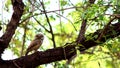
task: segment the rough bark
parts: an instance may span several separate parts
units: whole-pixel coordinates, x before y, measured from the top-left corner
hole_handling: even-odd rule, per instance
[[[45,51],[41,52],[40,50],[40,52],[36,52],[33,54],[27,56],[23,56],[16,59],[10,60],[4,60],[0,59],[0,68],[34,68],[38,66],[39,65],[53,62],[57,61],[64,60],[71,58],[72,56],[76,54],[76,50],[75,48],[76,44],[74,44],[70,43],[72,44],[67,44],[67,46],[63,47],[59,47],[51,49],[49,49]],[[15,32],[15,31],[19,24],[19,22],[23,12],[24,5],[22,1],[23,0],[12,0],[13,7],[14,11],[10,22],[8,23],[6,31],[2,37],[0,39],[0,57],[1,55],[5,49],[6,48],[7,48],[10,41],[12,37]],[[107,29],[107,30],[104,35],[104,37],[103,35],[99,41],[104,43],[107,39],[113,38],[119,36],[120,34],[120,23],[115,23],[117,24],[109,25]],[[81,44],[85,47],[80,46],[79,49],[81,51],[83,51],[91,47],[96,46],[101,43],[95,41],[98,39],[93,37],[96,35],[100,35],[102,30],[97,30],[96,32],[92,34],[93,39],[92,39],[85,41],[81,42]],[[114,30],[114,34],[113,32]]]
[[[19,58],[12,60],[4,61],[6,60],[1,60],[0,63],[1,68],[34,68],[38,66],[38,65],[45,64],[57,61],[69,59],[71,57],[76,54],[75,45],[73,44],[69,44],[65,47],[60,47],[46,50],[46,51],[41,52],[37,52],[33,54],[27,56],[23,56]],[[120,23],[116,23],[116,24],[109,26],[109,28],[104,37],[101,37],[103,38],[99,41],[104,42],[108,39],[116,37],[119,35],[120,35]],[[82,43],[83,46],[84,44],[84,48],[82,47],[78,49],[81,51],[83,51],[89,48],[97,45],[99,44],[101,44],[94,41],[98,39],[97,38],[95,39],[94,37],[94,40],[89,40]],[[100,34],[100,30],[96,31],[93,35],[93,36],[98,35]],[[117,34],[115,34],[110,31],[113,31],[113,29],[116,33]],[[106,35],[106,39],[105,37]],[[112,30],[111,29],[112,27]]]
[[[22,0],[10,0],[12,1],[13,9],[14,11],[11,19],[7,26],[6,30],[2,37],[0,39],[0,57],[2,53],[3,53],[4,49],[8,47],[9,42],[10,42],[13,35],[14,35],[15,31],[19,24],[20,19],[23,13],[24,8],[24,4],[23,4]]]

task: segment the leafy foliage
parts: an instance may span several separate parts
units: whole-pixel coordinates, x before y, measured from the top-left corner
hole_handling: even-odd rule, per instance
[[[45,39],[42,46],[39,50],[45,50],[53,47],[52,33],[50,31],[50,27],[49,23],[51,24],[55,39],[56,47],[62,46],[67,43],[74,42],[77,37],[79,28],[81,25],[83,19],[87,19],[88,20],[87,25],[86,35],[85,35],[87,39],[91,39],[93,37],[91,36],[87,37],[89,34],[94,32],[98,29],[102,29],[109,21],[112,15],[116,14],[120,14],[119,13],[120,10],[118,10],[120,5],[118,2],[119,0],[111,1],[113,0],[108,1],[100,0],[96,0],[95,3],[90,5],[87,0],[80,1],[74,0],[77,2],[75,3],[74,4],[72,0],[56,0],[52,1],[48,0],[43,2],[46,10],[46,12],[45,12],[41,6],[40,0],[35,0],[31,3],[27,1],[24,1],[25,5],[26,5],[24,9],[24,13],[21,19],[20,24],[12,40],[11,41],[9,49],[11,49],[12,52],[19,57],[20,55],[21,57],[21,53],[23,50],[23,56],[30,42],[34,37],[37,33],[41,32],[45,35]],[[120,64],[120,39],[118,36],[117,38],[106,40],[106,42],[105,43],[101,45],[87,50],[84,54],[80,54],[78,50],[78,52],[77,56],[73,61],[68,67],[75,68],[73,67],[77,68],[81,67],[82,68],[118,68],[120,67],[119,62]],[[4,12],[9,12],[11,4],[10,0],[7,0],[3,9],[4,9]],[[57,68],[64,68],[65,66],[65,61],[61,61],[56,63]],[[50,22],[48,22],[44,13],[48,13],[47,14]],[[43,68],[48,66],[46,65],[42,65],[44,66],[40,66],[40,68]],[[112,23],[114,23],[120,21],[120,19],[117,20]],[[6,19],[4,19],[6,22],[5,24],[7,24],[7,22]],[[22,49],[22,47],[23,45],[24,49]],[[25,41],[22,40],[25,38]],[[54,7],[54,10],[50,10],[53,9]],[[50,64],[53,66],[55,65]],[[5,25],[4,28],[6,28]],[[23,35],[27,34],[26,35],[26,36]],[[0,24],[1,26],[1,22]]]

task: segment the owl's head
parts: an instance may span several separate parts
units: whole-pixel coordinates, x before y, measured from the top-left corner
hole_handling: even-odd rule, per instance
[[[37,34],[35,37],[36,39],[40,39],[43,40],[44,39],[44,35],[41,33]]]

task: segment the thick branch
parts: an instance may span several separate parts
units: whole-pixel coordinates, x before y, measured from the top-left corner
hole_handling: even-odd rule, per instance
[[[87,22],[87,18],[85,19],[83,19],[82,23],[80,28],[81,28],[79,32],[79,34],[76,40],[77,43],[80,43],[85,41],[85,35]],[[94,4],[95,0],[89,0],[90,5],[93,4]],[[88,10],[86,9],[90,6],[89,5],[88,3],[84,10]]]
[[[64,47],[66,48],[60,47],[56,48],[47,50],[48,51],[41,52],[37,52],[33,54],[26,56],[24,56],[20,58],[13,60],[7,61],[3,61],[5,62],[0,63],[0,67],[3,68],[17,68],[15,67],[20,68],[34,68],[38,66],[39,65],[48,63],[62,60],[69,59],[71,56],[76,54],[76,51],[74,51],[75,49],[76,48],[72,45],[70,46]],[[3,64],[7,64],[7,66],[5,65]]]
[[[85,39],[85,37],[86,25],[87,20],[83,20],[82,23],[81,27],[79,28],[81,28],[79,32],[78,38],[77,38],[76,42],[79,43],[83,42]]]
[[[0,39],[3,41],[1,43],[0,41],[1,46],[0,47],[0,56],[2,54],[5,48],[7,48],[10,41],[15,32],[16,29],[19,24],[20,19],[22,15],[24,7],[24,5],[22,1],[23,0],[12,0],[13,7],[14,11],[11,19],[7,26],[6,31]],[[2,44],[3,44],[3,45],[2,46]]]
[[[99,40],[97,41],[101,40],[102,36],[105,34],[108,29],[109,26],[114,19],[116,19],[116,17],[112,18],[104,28],[100,35],[99,36],[97,40]]]
[[[6,61],[0,61],[0,64],[1,68],[17,68],[15,67],[20,68],[24,68],[22,67],[27,68],[34,68],[39,65],[43,64],[47,64],[48,63],[57,61],[64,60],[71,58],[72,56],[76,54],[75,45],[71,44],[69,44],[69,45],[63,48],[64,47],[60,47],[52,49],[48,49],[47,51],[41,52],[37,52],[31,55],[21,57],[17,59]],[[106,33],[103,38],[99,41],[104,42],[108,39],[116,37],[120,35],[120,23],[116,23],[116,24],[109,26],[107,31],[106,32]],[[93,39],[95,40],[90,40],[80,43],[85,46],[84,48],[82,47],[81,46],[80,51],[83,51],[89,48],[97,45],[101,43],[94,42],[96,41],[93,41],[98,39],[96,38]],[[93,36],[98,35],[100,34],[100,30],[96,31],[93,35]],[[115,32],[117,33],[113,33],[113,31]],[[7,67],[6,65],[7,63]]]
[[[41,52],[37,52],[33,54],[26,56],[25,56],[12,60],[4,61],[6,60],[0,60],[0,68],[34,68],[39,65],[48,63],[57,61],[64,60],[71,58],[72,56],[76,54],[76,52],[75,45],[71,44],[67,45],[69,46],[64,47],[60,47],[52,49],[50,49],[46,51]],[[24,6],[21,0],[15,0],[13,1],[12,2],[14,7],[12,8],[14,8],[14,12],[13,14],[10,22],[7,26],[7,28],[5,34],[1,37],[0,42],[0,52],[1,54],[8,45],[12,37],[15,32],[16,29],[19,24],[20,17],[22,16],[23,8]],[[116,37],[119,35],[120,35],[120,23],[117,23],[113,25],[109,25],[106,32],[105,32],[103,37],[102,35],[100,40],[98,41],[103,42],[104,42],[108,39]],[[91,39],[93,40],[88,40],[81,43],[84,47],[83,49],[83,47],[79,48],[81,52],[82,51],[83,51],[89,48],[97,45],[101,43],[94,42],[98,39],[96,38]],[[93,35],[93,37],[96,35],[100,35],[101,30],[96,31]],[[22,4],[22,8],[21,6]],[[114,34],[113,32],[114,30]],[[8,37],[9,35],[9,39]]]

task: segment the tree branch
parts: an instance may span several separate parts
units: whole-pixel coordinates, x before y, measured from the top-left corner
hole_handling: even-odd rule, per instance
[[[116,19],[116,17],[115,17],[113,18],[112,18],[104,28],[100,35],[99,35],[97,40],[99,40],[97,41],[101,40],[102,37],[106,32],[109,26],[114,19]]]
[[[83,17],[82,23],[80,29],[79,34],[76,40],[76,41],[78,44],[85,41],[85,35],[87,22],[87,17],[85,20]],[[92,4],[94,4],[95,0],[89,0],[90,5],[88,3],[87,6],[83,9],[86,11],[89,6]]]
[[[8,47],[9,42],[10,42],[12,37],[14,34],[16,29],[19,24],[20,19],[23,13],[24,8],[24,4],[23,4],[22,0],[11,0],[12,2],[14,12],[13,13],[12,17],[10,21],[7,25],[6,31],[0,39],[2,40],[0,43],[1,44],[0,49],[0,57],[2,53],[3,53],[4,49]],[[9,37],[8,38],[8,36],[9,36]]]
[[[45,51],[36,52],[33,54],[26,56],[25,56],[12,60],[5,61],[4,59],[4,61],[0,61],[0,64],[1,68],[15,68],[17,67],[24,68],[22,67],[27,68],[34,68],[38,66],[38,65],[45,64],[52,62],[63,60],[69,59],[70,58],[74,55],[76,54],[75,44],[69,44],[65,47],[59,47],[51,49],[49,49]],[[114,38],[120,35],[120,23],[115,23],[117,24],[114,24],[108,27],[108,31],[107,29],[105,36],[107,37],[102,37],[102,40],[101,38],[100,42],[104,42],[108,39]],[[83,51],[91,47],[96,46],[99,44],[100,44],[102,43],[98,43],[94,41],[95,40],[97,40],[97,38],[94,38],[95,39],[93,40],[88,40],[81,43],[84,47],[84,50],[83,47],[79,48],[80,51]],[[96,35],[99,35],[100,34],[100,30],[97,30],[94,34],[93,32],[93,37]],[[113,29],[115,31],[113,32],[117,32],[116,33],[112,33]],[[7,67],[6,65],[7,63]]]
[[[81,42],[85,41],[85,35],[84,37],[86,29],[86,26],[87,22],[86,24],[87,20],[86,19],[82,21],[82,24],[80,28],[81,28],[79,32],[79,33],[78,37],[76,41],[77,43],[81,43]]]
[[[42,27],[48,32],[51,32],[43,25],[34,17],[33,17],[38,24]]]
[[[64,60],[71,58],[72,56],[76,54],[76,50],[75,48],[76,44],[74,44],[70,43],[72,44],[67,44],[67,46],[63,47],[56,47],[58,48],[49,49],[45,51],[36,52],[30,55],[24,56],[21,57],[16,59],[10,60],[3,60],[0,58],[1,59],[0,62],[0,68],[34,68],[38,66],[39,65],[48,63],[57,61]],[[23,11],[24,3],[23,5],[22,0],[12,0],[13,8],[14,8],[14,12],[12,16],[11,21],[8,23],[7,28],[5,33],[0,39],[0,54],[2,54],[2,52],[3,52],[5,48],[7,48],[10,41],[12,37],[15,32],[16,29],[19,24],[19,21],[22,15]],[[116,24],[109,25],[108,24],[107,29],[104,35],[105,36],[101,36],[100,42],[104,42],[108,39],[114,38],[120,35],[120,23],[116,23]],[[93,39],[91,40],[84,41],[81,43],[84,47],[85,48],[81,47],[78,49],[81,51],[83,51],[91,47],[96,46],[101,43],[96,42],[97,38],[93,38],[95,37],[93,36],[100,35],[101,30],[98,30],[92,35]],[[114,30],[114,34],[113,32]]]
[[[27,29],[27,25],[29,21],[29,19],[23,24],[24,28],[24,31],[22,44],[21,53],[20,55],[22,56],[24,51],[26,39],[26,35]]]
[[[26,56],[24,56],[20,58],[12,60],[2,62],[1,64],[0,62],[0,67],[3,68],[16,68],[16,66],[22,68],[34,68],[38,66],[39,65],[48,63],[62,60],[69,59],[69,57],[70,57],[75,54],[76,54],[76,51],[74,51],[75,49],[75,47],[71,45],[72,46],[68,46],[64,48],[63,47],[59,47],[57,48],[47,50],[43,52],[42,51],[40,52],[36,52],[33,54]],[[64,51],[65,51],[66,57],[65,59]],[[3,64],[7,64],[7,66],[5,65]]]
[[[54,35],[51,24],[50,23],[50,22],[45,9],[44,4],[43,2],[40,2],[42,6],[44,11],[43,11],[46,17],[48,24],[50,28],[50,32],[52,36],[52,39],[54,48],[56,48],[56,45]]]

